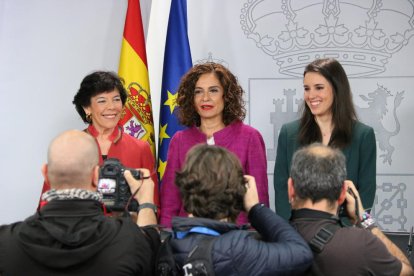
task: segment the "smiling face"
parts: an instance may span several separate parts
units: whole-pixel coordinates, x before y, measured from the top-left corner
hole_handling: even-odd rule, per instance
[[[194,93],[194,105],[198,114],[199,114],[201,121],[206,120],[218,120],[223,121],[224,100],[223,98],[224,94],[224,90],[219,80],[214,73],[207,73],[200,76],[195,86]]]
[[[123,106],[119,91],[116,89],[109,92],[104,92],[96,95],[91,98],[91,102],[90,106],[84,108],[86,114],[91,114],[92,123],[95,128],[101,133],[108,131],[112,131],[117,125],[122,113]]]
[[[314,72],[309,72],[305,74],[303,83],[304,85],[304,99],[312,114],[316,117],[321,117],[332,116],[332,106],[334,98],[334,94],[332,85],[321,74]]]

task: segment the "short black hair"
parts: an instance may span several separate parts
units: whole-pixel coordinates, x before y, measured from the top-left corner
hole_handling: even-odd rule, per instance
[[[115,89],[119,91],[123,107],[127,100],[127,93],[124,87],[124,80],[118,76],[115,72],[107,71],[96,71],[86,76],[82,81],[79,89],[74,97],[73,103],[75,106],[77,111],[85,123],[89,123],[86,117],[86,112],[85,114],[84,107],[90,106],[91,102],[91,98],[101,93],[114,91]]]

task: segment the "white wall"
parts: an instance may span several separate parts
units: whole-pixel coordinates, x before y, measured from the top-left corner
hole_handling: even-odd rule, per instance
[[[119,60],[119,52],[127,2],[114,0],[109,1],[93,0],[72,1],[38,0],[0,0],[0,97],[1,101],[0,116],[0,143],[2,150],[0,161],[0,174],[2,175],[0,185],[0,224],[20,220],[33,213],[39,198],[42,185],[41,166],[46,160],[47,147],[51,139],[65,129],[81,129],[85,127],[77,114],[72,103],[73,98],[83,77],[92,71],[100,69],[117,71]]]

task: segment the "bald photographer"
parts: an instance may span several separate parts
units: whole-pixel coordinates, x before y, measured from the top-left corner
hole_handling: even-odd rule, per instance
[[[105,216],[105,209],[102,200],[102,194],[97,192],[99,151],[93,137],[82,131],[69,130],[56,137],[51,143],[48,150],[47,163],[42,168],[45,181],[52,189],[43,194],[42,199],[45,203],[34,215],[21,222],[0,226],[0,274],[5,275],[151,275],[153,271],[155,253],[159,246],[159,233],[154,226],[157,222],[154,208],[154,184],[147,169],[138,169],[142,177],[137,180],[132,176],[130,171],[125,171],[124,176],[135,198],[140,205],[137,221],[133,221],[128,215],[116,218]]]

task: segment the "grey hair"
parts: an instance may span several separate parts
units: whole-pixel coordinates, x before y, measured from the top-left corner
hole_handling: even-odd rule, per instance
[[[326,198],[331,204],[339,198],[343,184],[346,179],[347,174],[346,169],[346,158],[340,150],[325,146],[319,143],[314,143],[296,151],[293,156],[290,175],[292,179],[296,195],[298,198],[303,200],[310,199],[314,203]]]

